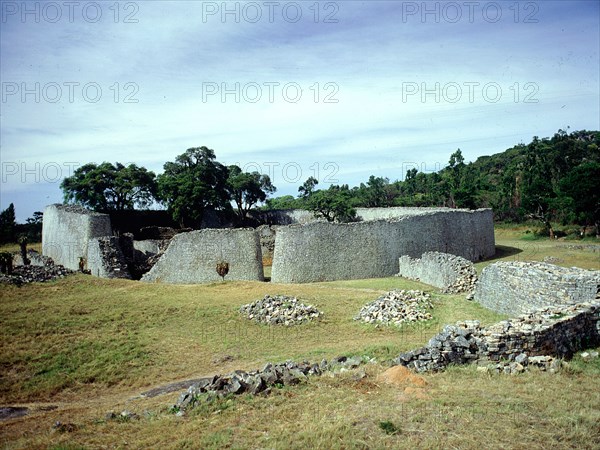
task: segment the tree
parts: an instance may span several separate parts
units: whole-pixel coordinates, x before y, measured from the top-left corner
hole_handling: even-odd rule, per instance
[[[114,165],[107,162],[98,165],[91,163],[85,164],[77,169],[72,176],[64,178],[60,186],[63,191],[65,203],[73,202],[97,211],[114,211],[131,210],[137,206],[142,208],[150,206],[156,198],[157,188],[155,174],[145,168],[132,164],[125,166],[118,162]]]
[[[4,243],[11,242],[15,242],[16,218],[14,204],[10,203],[8,207],[0,213],[0,242]]]
[[[303,185],[298,188],[299,193],[298,197],[303,199],[307,199],[313,193],[315,186],[319,183],[317,179],[311,176],[303,183]]]
[[[276,187],[272,184],[269,176],[257,172],[245,173],[237,166],[233,165],[228,168],[227,190],[232,201],[236,204],[238,217],[242,224],[246,221],[248,213],[253,206],[260,202],[264,202],[268,195],[276,192]]]
[[[320,190],[313,192],[307,200],[309,210],[313,211],[316,217],[324,218],[329,222],[350,222],[356,220],[356,211],[352,206],[352,196],[347,185],[339,186],[332,185],[328,190]]]
[[[158,186],[159,198],[166,204],[174,219],[184,226],[201,227],[204,214],[206,210],[215,210],[231,208],[227,187],[228,171],[226,167],[217,161],[213,150],[203,146],[186,149],[186,152],[176,157],[175,162],[168,162],[164,164],[164,173],[158,176]]]
[[[560,182],[561,193],[567,196],[572,206],[576,222],[583,226],[594,225],[596,236],[600,238],[600,163],[594,162],[588,162],[580,165],[571,170]]]

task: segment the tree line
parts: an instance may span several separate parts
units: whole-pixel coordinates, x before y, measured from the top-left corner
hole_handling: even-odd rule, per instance
[[[392,181],[385,177],[370,176],[366,182],[354,187],[344,184],[318,189],[319,181],[311,176],[298,189],[298,194],[269,198],[276,190],[267,174],[243,172],[237,165],[225,166],[217,161],[214,151],[206,147],[190,148],[170,162],[166,162],[160,175],[134,164],[91,163],[83,165],[61,183],[65,203],[77,203],[98,212],[106,212],[148,208],[157,203],[165,206],[171,215],[181,226],[199,228],[207,210],[235,216],[240,225],[248,223],[249,212],[263,202],[262,209],[306,209],[329,221],[348,222],[356,219],[356,207],[422,206],[442,206],[456,208],[493,208],[497,220],[517,222],[533,219],[540,221],[547,235],[553,236],[552,223],[576,224],[582,227],[595,226],[596,235],[600,235],[600,132],[583,130],[569,133],[560,130],[550,138],[534,137],[529,144],[519,144],[499,154],[479,157],[476,161],[466,163],[460,148],[450,155],[447,166],[437,172],[425,173],[414,168],[407,171],[403,180]],[[0,240],[15,235],[14,207],[12,203],[0,216]],[[32,229],[41,222],[41,212],[36,212],[27,225]]]
[[[528,144],[519,144],[499,154],[479,157],[475,162],[466,163],[460,148],[451,154],[447,166],[437,172],[425,173],[414,168],[407,171],[404,179],[391,182],[389,178],[370,176],[367,182],[351,188],[346,184],[330,186],[326,189],[317,190],[318,179],[310,178],[299,188],[297,198],[290,195],[267,199],[265,209],[308,209],[331,221],[351,221],[356,215],[356,207],[427,206],[459,208],[493,208],[496,220],[517,223],[532,219],[539,220],[547,235],[553,236],[552,223],[575,224],[584,227],[594,226],[596,235],[600,236],[600,132],[583,130],[569,133],[560,129],[552,138],[535,138]]]

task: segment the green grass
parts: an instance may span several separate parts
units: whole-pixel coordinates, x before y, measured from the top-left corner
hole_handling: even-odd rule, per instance
[[[32,408],[32,415],[0,424],[1,443],[6,448],[213,448],[469,448],[546,447],[594,448],[600,440],[600,358],[585,360],[577,356],[558,374],[532,372],[517,376],[492,376],[476,371],[475,367],[452,367],[443,373],[423,375],[427,385],[419,395],[405,388],[381,383],[376,376],[387,367],[383,363],[403,351],[423,345],[445,324],[467,319],[479,320],[485,325],[505,318],[457,295],[441,295],[429,286],[395,277],[295,285],[242,282],[227,282],[193,286],[150,284],[77,275],[59,281],[18,287],[0,285],[0,405],[24,405]],[[139,392],[173,381],[239,369],[257,369],[268,361],[328,359],[342,354],[375,357],[378,363],[365,366],[367,378],[354,378],[354,372],[310,378],[308,382],[292,388],[275,389],[270,397],[243,396],[218,400],[178,417],[169,411],[179,393],[140,399]],[[433,320],[400,328],[368,325],[352,320],[361,307],[391,289],[421,289],[433,294]],[[237,312],[239,306],[268,294],[291,294],[325,312],[322,321],[290,329],[265,326],[243,319]],[[559,257],[564,264],[599,269],[598,253],[565,247],[564,242],[543,240],[531,242],[521,239],[523,230],[497,229],[498,258],[505,260],[541,260],[545,256]],[[137,412],[139,420],[104,420],[107,410]],[[56,420],[76,425],[71,432],[54,432],[51,427]],[[477,263],[478,271],[493,261]]]

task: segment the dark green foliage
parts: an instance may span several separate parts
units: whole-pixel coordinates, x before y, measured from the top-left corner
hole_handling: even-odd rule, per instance
[[[134,209],[135,206],[146,207],[152,204],[156,197],[157,186],[154,173],[134,164],[127,166],[117,162],[115,165],[105,162],[99,165],[92,163],[86,164],[78,168],[73,175],[64,179],[60,186],[63,191],[65,203],[73,202],[97,211],[117,211]]]
[[[352,196],[347,185],[338,186],[332,185],[328,190],[320,190],[312,192],[306,201],[309,210],[313,211],[316,217],[324,218],[329,222],[350,222],[356,219],[356,211],[352,206]]]
[[[596,227],[596,233],[600,235],[600,174],[600,132],[583,130],[570,133],[560,130],[551,138],[534,138],[528,145],[519,144],[499,154],[479,157],[475,162],[466,163],[460,149],[451,154],[448,165],[437,173],[423,173],[414,168],[407,171],[404,181],[391,182],[386,178],[371,176],[367,182],[351,189],[332,188],[333,192],[313,190],[316,183],[309,179],[299,188],[300,198],[294,199],[290,196],[272,199],[267,202],[267,207],[271,209],[300,208],[311,209],[329,220],[336,220],[332,215],[333,206],[349,205],[353,208],[383,206],[443,206],[461,208],[493,208],[497,220],[522,221],[534,218],[541,223],[546,236],[553,235],[552,222]],[[343,191],[339,199],[336,190]]]
[[[231,200],[236,204],[238,218],[243,225],[246,220],[248,213],[258,202],[264,202],[268,195],[276,191],[276,187],[272,184],[269,176],[257,172],[245,173],[237,166],[233,165],[228,168],[227,190]]]
[[[164,164],[164,173],[158,176],[158,189],[160,199],[166,204],[174,219],[184,226],[200,227],[205,211],[209,209],[218,210],[230,208],[227,187],[228,171],[226,167],[217,161],[213,150],[204,146],[200,147],[190,148],[184,153],[176,157],[175,162],[168,162]]]
[[[16,226],[17,226],[16,221],[15,210],[14,205],[12,202],[4,211],[0,212],[0,243],[14,242],[15,238]]]

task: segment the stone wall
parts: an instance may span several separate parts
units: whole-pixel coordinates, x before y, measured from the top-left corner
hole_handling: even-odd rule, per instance
[[[559,304],[566,304],[577,303],[594,300],[600,294],[600,271],[593,271],[575,268],[566,268],[546,263],[516,261],[512,262],[505,262],[501,261],[484,268],[475,289],[474,299],[484,306],[498,312],[513,315],[527,312],[532,309]]]
[[[513,319],[508,319],[482,329],[476,321],[458,322],[456,326],[446,325],[439,334],[431,338],[426,346],[401,354],[394,360],[395,364],[404,365],[419,372],[443,370],[450,364],[460,364],[473,363],[484,364],[501,361],[509,363],[507,372],[520,372],[527,363],[540,356],[571,357],[576,351],[600,345],[600,301],[573,305],[560,305],[541,308]]]
[[[42,238],[42,252],[44,256],[51,257],[55,263],[73,270],[78,270],[80,257],[87,258],[89,241],[93,238],[112,235],[110,219],[108,215],[93,212],[78,206],[54,204],[46,207],[43,217]]]
[[[92,275],[104,278],[120,278],[131,279],[131,275],[128,269],[126,259],[119,244],[119,238],[114,236],[102,236],[104,237],[91,238],[88,244],[87,267]]]
[[[374,208],[356,208],[357,216],[360,220],[366,221],[373,220],[392,219],[409,216],[422,214],[431,212],[446,211],[452,210],[451,208],[441,207],[378,207]]]
[[[251,211],[250,216],[262,223],[269,225],[279,225],[306,224],[316,222],[325,222],[325,219],[317,219],[312,211],[297,209],[288,209],[286,210],[271,210]],[[415,215],[419,215],[431,212],[444,211],[448,211],[452,210],[451,208],[439,207],[379,207],[377,208],[356,208],[357,216],[358,220],[367,221],[389,219],[395,219]]]
[[[487,209],[474,211],[459,210],[429,211],[395,220],[382,220],[344,224],[316,223],[278,227],[272,270],[272,282],[295,283],[392,276],[398,273],[400,256],[420,257],[426,251],[437,251],[451,253],[475,261],[493,256],[495,251],[492,210]]]
[[[406,255],[399,258],[399,271],[398,276],[419,281],[439,288],[445,293],[456,293],[471,292],[477,279],[477,273],[472,262],[458,256],[450,254],[437,252],[425,252],[419,260]]]
[[[167,249],[150,271],[142,277],[142,281],[152,282],[183,283],[189,284],[220,281],[221,277],[216,272],[217,263],[223,261],[229,263],[229,271],[224,280],[243,280],[264,281],[260,244],[258,234],[252,229],[206,229],[178,234],[171,240]]]

